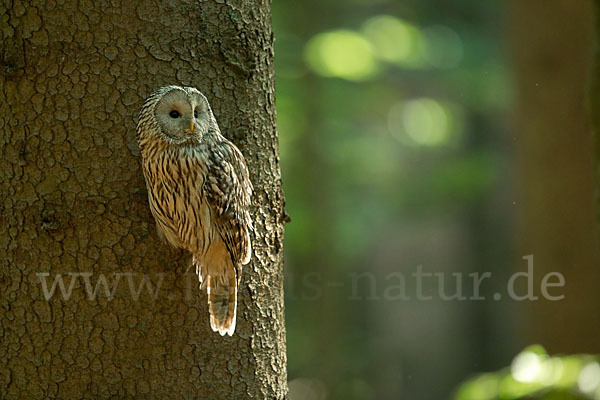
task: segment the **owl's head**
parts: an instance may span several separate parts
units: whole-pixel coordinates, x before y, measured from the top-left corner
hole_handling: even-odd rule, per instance
[[[178,144],[182,144],[194,140],[198,141],[216,125],[208,102],[206,98],[201,92],[194,88],[190,87],[168,86],[156,91],[154,95],[154,106],[152,110],[147,110],[153,113],[154,121],[158,128],[158,134],[164,139],[171,143]]]

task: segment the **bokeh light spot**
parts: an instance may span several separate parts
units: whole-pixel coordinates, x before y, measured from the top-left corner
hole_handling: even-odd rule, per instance
[[[438,146],[447,143],[449,136],[449,125],[448,116],[443,106],[435,100],[426,98],[408,101],[403,105],[401,111],[402,125],[407,136],[416,144],[426,146]],[[399,110],[396,108],[395,113]]]
[[[386,15],[369,18],[364,24],[362,30],[366,38],[372,45],[376,56],[383,60],[407,67],[419,67],[423,65],[423,38],[419,30],[414,26],[398,18]]]
[[[305,48],[305,59],[308,65],[317,73],[323,76],[330,77],[335,77],[357,81],[369,79],[375,75],[377,71],[377,62],[374,57],[370,43],[359,34],[355,32],[346,30],[337,30],[316,35],[308,42]]]
[[[589,393],[595,391],[600,385],[600,366],[596,361],[585,366],[581,371],[579,375],[578,381],[578,385],[579,389],[583,392]]]
[[[519,382],[528,383],[535,382],[542,369],[542,360],[540,356],[532,352],[523,352],[514,359],[511,368],[511,372],[514,379]]]

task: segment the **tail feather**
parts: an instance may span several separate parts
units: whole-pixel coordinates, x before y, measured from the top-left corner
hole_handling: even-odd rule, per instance
[[[206,261],[214,261],[211,263],[205,262],[201,264],[199,257],[194,257],[193,263],[196,267],[196,272],[200,282],[200,289],[206,288],[207,293],[210,317],[210,324],[213,331],[219,332],[222,337],[226,334],[232,336],[235,330],[236,324],[237,300],[238,275],[241,275],[238,270],[234,268],[229,257],[226,262],[221,264],[214,259]]]
[[[200,289],[203,290],[205,289],[207,280],[207,272],[206,268],[202,268],[199,258],[197,258],[194,254],[192,264],[196,269],[196,273],[198,277],[200,285]]]
[[[236,322],[237,300],[237,281],[235,272],[231,271],[225,279],[215,279],[209,275],[207,281],[207,289],[210,319],[210,324],[213,331],[218,332],[222,337],[226,334],[232,336],[235,330]]]

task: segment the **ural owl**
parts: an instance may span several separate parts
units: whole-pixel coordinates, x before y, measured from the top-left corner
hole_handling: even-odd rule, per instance
[[[166,86],[155,91],[145,102],[141,110],[137,127],[137,140],[141,152],[143,171],[148,191],[149,205],[156,222],[159,234],[172,246],[190,251],[202,287],[207,289],[211,328],[222,335],[234,333],[236,323],[237,288],[240,283],[242,266],[249,262],[251,255],[251,245],[249,231],[253,228],[249,210],[252,187],[244,157],[238,148],[221,134],[206,97],[197,89],[190,87]]]

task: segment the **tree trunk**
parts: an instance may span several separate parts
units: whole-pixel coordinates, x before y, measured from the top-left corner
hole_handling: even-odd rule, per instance
[[[269,0],[205,1],[179,0],[175,2],[104,0],[69,0],[34,3],[4,0],[0,29],[0,126],[2,130],[0,168],[1,215],[0,220],[0,307],[0,398],[139,398],[282,399],[286,397],[286,366],[281,253],[284,216],[275,121],[272,38]],[[140,105],[151,91],[167,83],[198,87],[208,97],[223,134],[235,142],[246,157],[255,189],[253,255],[251,263],[245,267],[239,292],[237,329],[233,337],[221,337],[209,329],[206,293],[200,291],[193,269],[186,273],[191,258],[159,241],[150,212],[135,139],[135,125]],[[74,283],[70,297],[51,285],[62,280],[66,291]]]
[[[593,9],[591,1],[551,0],[513,0],[512,30],[518,89],[518,129],[514,137],[517,155],[518,189],[519,195],[516,201],[519,223],[517,239],[519,271],[527,271],[527,263],[521,257],[533,254],[536,295],[540,299],[526,303],[528,313],[521,326],[529,330],[528,341],[544,344],[551,352],[600,352],[600,321],[594,313],[594,305],[600,303],[600,270],[599,239],[594,206],[594,159],[588,102],[589,71],[592,60],[593,38]],[[544,275],[552,272],[562,273],[565,281],[565,288],[550,288],[549,293],[554,296],[564,295],[564,299],[556,301],[544,299],[539,289]]]
[[[594,0],[595,16],[595,25],[594,68],[592,69],[591,102],[591,113],[594,136],[596,163],[595,168],[596,190],[596,201],[597,223],[600,224],[600,0]]]

